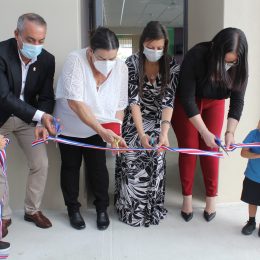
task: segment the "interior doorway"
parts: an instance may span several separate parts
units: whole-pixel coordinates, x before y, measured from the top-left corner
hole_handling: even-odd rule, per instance
[[[102,0],[99,7],[95,6],[102,9],[103,19],[102,24],[107,27],[108,27],[116,33],[119,39],[120,44],[119,55],[120,58],[125,59],[133,53],[137,52],[140,35],[143,29],[148,22],[154,20],[160,21],[167,29],[169,38],[169,47],[168,51],[180,64],[187,49],[187,33],[186,35],[187,27],[186,16],[187,4],[187,0],[159,0],[161,1],[153,0]]]

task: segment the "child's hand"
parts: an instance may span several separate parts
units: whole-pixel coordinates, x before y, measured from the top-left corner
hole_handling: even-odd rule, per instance
[[[257,128],[260,130],[260,120],[259,120]]]
[[[5,148],[7,140],[6,139],[3,135],[0,135],[0,150],[3,150]]]

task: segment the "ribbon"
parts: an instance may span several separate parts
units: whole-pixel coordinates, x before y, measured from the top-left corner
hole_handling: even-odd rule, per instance
[[[177,148],[165,146],[149,148],[118,148],[104,147],[88,144],[70,140],[64,138],[56,137],[49,136],[46,141],[42,139],[38,139],[38,140],[32,142],[32,146],[35,146],[41,144],[47,141],[53,141],[57,143],[61,143],[71,145],[87,148],[94,149],[110,151],[118,152],[123,151],[131,152],[144,151],[156,151],[160,149],[166,150],[166,151],[182,153],[191,155],[206,156],[210,156],[218,158],[224,158],[224,156],[223,152],[208,151],[204,150],[189,148]],[[225,148],[227,152],[232,152],[237,149],[240,148],[245,148],[260,147],[260,142],[257,142],[253,143],[244,143],[232,144],[229,149]]]
[[[7,189],[7,167],[6,154],[5,147],[4,149],[0,151],[0,166],[2,170],[2,173],[4,177],[4,184],[5,188],[4,191],[3,196],[0,201],[0,242],[2,238],[2,209],[6,195]],[[0,259],[5,259],[8,255],[0,253]],[[7,140],[6,145],[6,147],[9,143],[9,139],[5,139]]]
[[[260,147],[260,142],[255,142],[253,143],[242,143],[234,144],[230,145],[230,148],[229,149],[225,148],[227,151],[233,151],[238,148],[247,148]]]
[[[3,196],[0,201],[0,241],[2,238],[2,207],[6,196],[7,186],[7,168],[6,157],[6,153],[5,149],[4,149],[0,151],[0,166],[2,170],[2,173],[4,177],[4,181],[5,189],[3,195]],[[6,142],[9,143],[9,140]]]
[[[118,142],[116,142],[116,148],[104,147],[87,144],[58,137],[59,134],[61,134],[61,126],[58,120],[53,116],[53,124],[56,130],[57,135],[56,133],[55,137],[48,136],[47,140],[41,139],[32,142],[32,147],[43,143],[47,141],[53,141],[57,143],[61,143],[71,145],[87,148],[94,149],[111,151],[116,152],[125,151],[129,152],[138,151],[156,151],[162,149],[168,151],[182,153],[192,155],[205,156],[209,156],[219,158],[224,158],[224,153],[219,151],[217,152],[213,151],[209,151],[191,148],[177,148],[165,146],[149,148],[118,148]],[[229,150],[225,146],[221,144],[221,140],[216,136],[216,142],[225,152],[228,155],[227,151],[233,151],[238,148],[243,148],[260,147],[260,143],[251,143],[243,144],[245,143],[234,144],[230,145]],[[151,136],[151,141],[153,146],[155,140],[153,136]]]
[[[167,150],[167,151],[183,153],[193,155],[206,156],[210,156],[220,158],[224,157],[224,156],[222,152],[208,151],[198,149],[186,148],[176,148],[164,146],[159,147],[147,148],[118,148],[104,147],[88,144],[83,143],[66,139],[65,138],[55,137],[49,136],[46,141],[42,139],[37,140],[33,142],[32,143],[33,148],[35,146],[43,143],[47,141],[53,141],[57,143],[61,143],[71,145],[87,148],[94,149],[112,151],[116,152],[125,151],[129,152],[146,151],[156,151],[160,149]]]

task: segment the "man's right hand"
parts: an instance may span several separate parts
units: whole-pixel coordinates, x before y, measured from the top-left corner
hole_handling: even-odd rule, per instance
[[[35,140],[42,139],[45,141],[47,140],[49,134],[48,133],[47,129],[45,127],[41,126],[36,126],[34,131],[35,139]]]
[[[53,116],[49,115],[51,114],[44,113],[42,117],[41,122],[43,125],[47,130],[49,134],[50,135],[55,136],[56,134],[56,129],[54,124],[53,123]]]

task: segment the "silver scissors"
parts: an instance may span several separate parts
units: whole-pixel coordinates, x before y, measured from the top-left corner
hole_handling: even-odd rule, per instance
[[[225,147],[223,146],[219,137],[215,136],[215,142],[219,147],[220,148],[229,156],[229,155]]]

